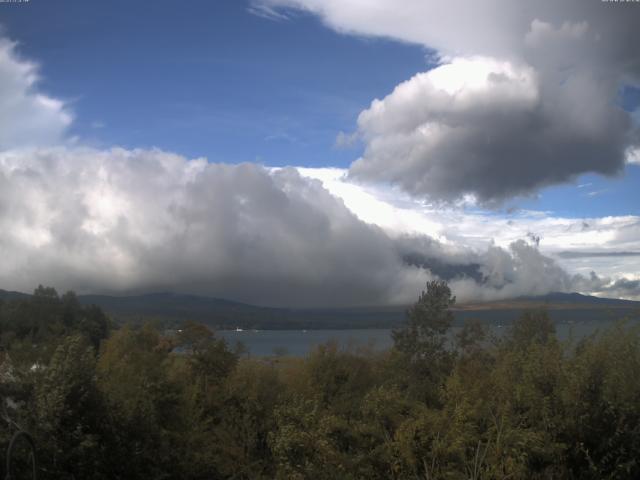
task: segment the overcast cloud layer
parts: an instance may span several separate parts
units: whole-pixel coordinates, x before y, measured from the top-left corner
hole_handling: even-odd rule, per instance
[[[387,37],[435,49],[440,65],[401,83],[385,98],[377,99],[359,115],[357,131],[365,144],[365,154],[351,166],[350,175],[357,179],[392,182],[413,194],[449,202],[467,196],[490,206],[513,196],[531,194],[543,186],[565,182],[587,171],[610,175],[621,172],[627,161],[637,161],[638,127],[619,105],[618,98],[622,85],[639,85],[640,10],[637,5],[597,0],[546,0],[524,3],[507,0],[461,1],[411,0],[402,2],[402,8],[393,0],[365,2],[354,0],[261,0],[257,3],[273,9],[279,7],[301,9],[319,15],[328,26],[345,33]]]
[[[314,306],[403,303],[413,301],[428,278],[448,279],[461,301],[498,299],[573,290],[634,298],[640,297],[638,278],[617,271],[598,274],[578,269],[571,272],[539,248],[537,235],[555,232],[561,248],[577,244],[560,240],[563,219],[529,220],[510,229],[485,217],[458,212],[453,221],[444,219],[454,211],[425,211],[416,199],[374,186],[366,188],[347,179],[344,172],[333,170],[269,169],[253,164],[234,165],[214,164],[158,150],[95,149],[68,142],[64,131],[72,119],[64,103],[46,96],[37,89],[37,66],[17,57],[13,43],[0,41],[0,118],[8,127],[0,133],[0,288],[29,291],[38,283],[81,292],[126,293],[165,290],[198,293],[267,305]],[[624,251],[637,250],[640,224],[636,217],[590,220],[588,228],[600,233],[602,242],[577,242],[585,250],[606,246]],[[517,86],[504,86],[505,102],[527,104],[532,100],[519,87],[536,81],[533,71],[504,69],[505,83],[516,82]],[[485,238],[478,242],[478,225],[485,225]],[[614,228],[620,230],[621,238],[606,240]],[[572,221],[568,228],[586,228]]]

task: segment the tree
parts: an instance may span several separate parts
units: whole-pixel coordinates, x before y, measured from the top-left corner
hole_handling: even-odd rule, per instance
[[[452,323],[453,317],[450,307],[454,305],[456,300],[446,282],[434,280],[427,282],[426,290],[421,292],[418,300],[407,312],[407,322],[404,327],[393,331],[392,335],[396,349],[408,355],[412,361],[417,361],[443,353],[446,338],[446,334]]]
[[[453,314],[450,309],[454,304],[456,300],[446,282],[434,280],[427,282],[425,291],[421,292],[417,302],[407,310],[407,323],[401,328],[393,331],[394,349],[396,353],[395,360],[406,365],[409,378],[405,379],[409,388],[415,391],[417,395],[429,403],[437,402],[439,391],[452,367],[453,354],[447,347],[447,333],[453,321]]]
[[[158,332],[148,324],[136,330],[127,326],[117,331],[103,344],[97,364],[97,384],[109,411],[109,420],[111,431],[111,454],[104,459],[114,478],[155,478],[180,477],[176,471],[180,452],[176,445],[176,432],[181,430],[183,420],[177,413],[179,405],[179,385],[171,381],[169,375],[172,358],[169,353],[172,345]]]
[[[533,310],[524,312],[520,318],[514,322],[508,333],[506,340],[513,347],[519,349],[523,349],[536,344],[546,344],[551,341],[555,341],[555,326],[547,311],[543,309],[539,310]]]
[[[187,362],[193,376],[192,381],[199,384],[206,391],[210,385],[220,385],[235,366],[238,360],[238,355],[228,347],[227,342],[222,338],[216,338],[213,332],[204,325],[186,321],[176,340],[176,346],[184,350],[187,355]]]
[[[39,451],[39,462],[50,478],[104,478],[104,472],[100,472],[102,452],[101,424],[104,411],[100,396],[95,384],[95,356],[92,348],[81,335],[75,335],[66,338],[56,349],[48,366],[43,367],[42,371],[36,370],[32,373],[36,378],[32,409],[34,416],[31,428],[35,435]]]

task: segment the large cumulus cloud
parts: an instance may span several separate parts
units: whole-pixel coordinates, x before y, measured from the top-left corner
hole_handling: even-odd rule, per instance
[[[426,195],[434,199],[454,200],[469,193],[484,203],[533,192],[541,186],[568,181],[578,174],[587,171],[612,174],[623,168],[630,126],[628,115],[614,105],[612,95],[584,77],[568,79],[558,92],[550,92],[532,67],[480,57],[458,59],[408,80],[382,100],[377,100],[359,116],[358,127],[367,145],[364,155],[351,166],[351,175],[356,178],[395,182],[413,194]],[[584,105],[584,98],[592,98]]]
[[[363,222],[317,180],[302,177],[295,169],[267,169],[256,164],[224,165],[155,150],[96,149],[60,147],[4,151],[0,155],[0,245],[4,260],[0,266],[0,286],[28,291],[37,281],[84,292],[178,291],[199,293],[261,304],[306,306],[404,303],[412,301],[428,278],[449,279],[461,300],[487,300],[573,289],[582,277],[572,277],[534,246],[518,240],[505,249],[494,245],[482,251],[442,243],[423,234],[393,236],[374,225]]]
[[[293,169],[270,171],[253,164],[235,165],[209,164],[204,160],[187,160],[179,156],[157,151],[112,149],[106,151],[61,148],[32,150],[0,154],[0,227],[3,231],[0,242],[6,260],[0,268],[0,283],[28,289],[35,280],[88,291],[177,290],[212,294],[264,304],[299,305],[382,303],[397,301],[407,292],[416,290],[426,277],[424,271],[404,266],[394,253],[390,239],[377,228],[360,221],[316,181],[305,180]]]
[[[629,114],[618,103],[620,87],[640,84],[640,28],[640,9],[629,3],[609,3],[593,0],[539,1],[525,4],[502,0],[440,2],[419,0],[403,2],[401,9],[391,0],[364,2],[345,0],[263,0],[262,4],[303,9],[319,15],[328,25],[340,31],[362,35],[382,36],[423,45],[438,51],[439,65],[400,84],[387,97],[375,100],[358,118],[358,131],[365,144],[364,155],[351,166],[352,178],[396,183],[412,194],[448,201],[466,197],[491,205],[513,196],[531,194],[543,186],[564,182],[588,171],[612,176],[622,170],[638,143],[638,131]]]

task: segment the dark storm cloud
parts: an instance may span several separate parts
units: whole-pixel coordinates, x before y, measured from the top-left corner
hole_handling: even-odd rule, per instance
[[[395,239],[395,247],[399,256],[405,264],[429,270],[434,275],[441,279],[449,281],[459,279],[470,278],[479,283],[483,283],[484,277],[481,271],[482,267],[478,255],[469,250],[450,249],[430,237],[422,235],[403,235]]]

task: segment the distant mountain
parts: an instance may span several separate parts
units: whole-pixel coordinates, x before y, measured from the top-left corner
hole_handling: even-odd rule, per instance
[[[621,306],[640,307],[640,302],[636,301],[600,297],[585,295],[578,293],[572,293],[554,292],[546,295],[533,297],[522,297],[515,300],[526,300],[534,302],[541,302],[553,304],[564,304],[566,303],[576,305],[592,305]]]
[[[640,309],[640,302],[636,301],[599,297],[574,293],[554,292],[540,296],[530,296],[514,298],[515,299],[493,301],[480,303],[471,303],[459,305],[456,308],[460,310],[509,310],[527,308],[545,308],[549,310],[580,309],[594,309],[611,308],[616,309],[620,308],[627,309]]]
[[[22,298],[26,298],[30,296],[29,294],[13,291],[8,291],[0,289],[0,300],[9,300]]]
[[[155,320],[168,325],[178,325],[187,319],[206,324],[218,329],[252,328],[259,329],[331,329],[392,328],[401,324],[405,318],[406,306],[296,309],[263,307],[211,297],[166,292],[127,296],[93,295],[80,295],[78,300],[85,305],[94,304],[100,307],[117,321],[138,323],[142,321]],[[557,322],[620,318],[626,316],[640,317],[640,302],[596,297],[572,293],[551,293],[543,296],[518,298],[511,300],[457,305],[454,309],[456,323],[460,324],[471,317],[491,323],[507,324],[515,319],[525,310],[537,308],[546,308]],[[24,293],[0,290],[0,299],[12,299],[29,297]]]
[[[164,293],[144,294],[146,295],[128,296],[84,295],[78,298],[84,304],[96,304],[116,319],[123,321],[134,321],[152,319],[177,323],[186,320],[191,320],[204,323],[221,328],[256,328],[263,329],[314,328],[366,328],[387,327],[404,319],[404,307],[364,308],[291,309],[283,308],[262,307],[216,298],[184,294]]]
[[[260,307],[221,299],[191,295],[167,293],[155,293],[143,295],[120,297],[116,296],[88,295],[79,297],[82,303],[98,305],[115,318],[124,321],[135,321],[145,319],[156,319],[171,323],[178,323],[184,320],[192,320],[223,328],[293,329],[390,328],[400,325],[404,319],[407,306],[295,309]],[[555,320],[562,321],[596,320],[600,318],[616,316],[620,317],[640,312],[640,302],[602,298],[574,293],[553,293],[536,297],[525,297],[507,301],[460,305],[453,310],[458,324],[469,318],[477,318],[488,322],[509,323],[527,309],[546,308]]]
[[[87,295],[79,296],[80,301],[85,304],[95,304],[110,312],[127,315],[135,315],[139,313],[150,316],[163,315],[173,316],[186,315],[206,316],[214,312],[219,313],[224,312],[230,314],[249,311],[256,312],[266,310],[260,307],[222,299],[185,294],[166,293],[163,292],[129,296]]]

